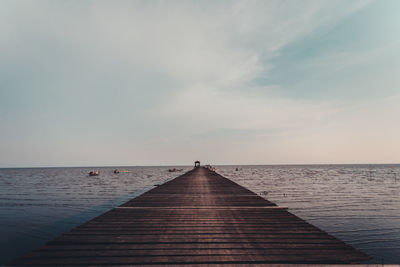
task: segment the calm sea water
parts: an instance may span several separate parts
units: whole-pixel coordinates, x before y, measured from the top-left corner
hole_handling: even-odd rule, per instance
[[[400,263],[400,165],[293,165],[291,166],[217,166],[217,172],[282,206],[288,206],[290,211],[320,228],[374,257],[371,263]],[[113,168],[95,168],[101,171],[100,176],[90,178],[87,174],[92,168],[44,168],[22,169],[0,169],[0,265],[33,249],[58,236],[64,232],[152,188],[157,184],[162,183],[182,173],[168,173],[168,167],[122,167],[132,172],[127,173],[113,174]],[[187,171],[192,167],[180,167]]]

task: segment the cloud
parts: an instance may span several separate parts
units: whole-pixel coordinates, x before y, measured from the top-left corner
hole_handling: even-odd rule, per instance
[[[342,99],[331,97],[316,99],[305,93],[308,85],[315,92],[324,85],[323,80],[327,74],[321,67],[329,63],[332,69],[363,64],[364,53],[350,58],[346,52],[339,54],[331,53],[306,61],[292,58],[282,64],[288,47],[308,38],[314,43],[316,32],[323,31],[368,6],[369,1],[239,1],[25,1],[23,5],[14,1],[2,1],[0,10],[0,87],[0,122],[9,125],[6,136],[0,142],[14,158],[9,160],[5,152],[1,156],[2,162],[12,162],[25,151],[26,157],[19,162],[28,164],[34,153],[28,151],[42,151],[41,162],[49,162],[59,151],[66,150],[69,156],[58,155],[58,162],[79,163],[79,153],[88,163],[92,152],[105,155],[96,157],[97,164],[112,162],[149,164],[162,162],[171,149],[180,150],[180,154],[171,158],[169,162],[183,162],[186,157],[200,149],[198,143],[201,138],[203,155],[218,144],[222,150],[232,144],[241,143],[247,154],[239,159],[246,161],[254,160],[251,151],[259,157],[266,148],[278,150],[279,143],[283,148],[289,135],[301,134],[305,129],[323,127],[331,117],[345,109]],[[305,70],[298,77],[282,70],[294,65],[295,73],[304,64]],[[343,84],[332,86],[332,90],[352,87],[351,81],[344,81]],[[378,51],[368,64],[372,64],[381,55]],[[288,146],[280,159],[292,152]],[[226,141],[219,138],[221,131],[226,135]],[[218,156],[233,159],[225,152]],[[299,94],[284,94],[291,89]],[[29,127],[30,133],[23,133],[24,127]],[[264,156],[259,160],[273,160]],[[22,142],[27,149],[19,147]],[[270,142],[272,132],[274,144]]]
[[[208,2],[173,2],[155,1],[150,4],[142,1],[119,1],[73,2],[67,3],[56,1],[27,2],[24,7],[9,1],[8,15],[3,18],[4,32],[2,56],[16,63],[28,63],[44,68],[66,69],[76,76],[80,70],[102,74],[103,70],[121,67],[135,71],[139,68],[143,71],[160,74],[184,86],[202,83],[226,87],[238,85],[255,78],[263,71],[268,70],[268,62],[260,62],[274,55],[280,48],[311,32],[325,23],[339,18],[359,7],[367,1],[335,1],[329,2],[307,1],[307,4],[276,1],[245,1],[241,2],[227,1],[218,3]]]

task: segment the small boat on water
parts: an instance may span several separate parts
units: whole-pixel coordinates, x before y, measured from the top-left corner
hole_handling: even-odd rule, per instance
[[[179,169],[174,168],[167,170],[170,172],[179,172],[183,170],[184,169]]]
[[[129,173],[132,171],[127,170],[123,170],[115,169],[114,172],[115,174],[124,173]]]
[[[214,172],[215,172],[216,169],[214,169],[216,168],[210,165],[205,165],[205,169],[206,168],[211,171]]]
[[[90,171],[89,174],[89,176],[98,176],[100,172],[98,171]]]

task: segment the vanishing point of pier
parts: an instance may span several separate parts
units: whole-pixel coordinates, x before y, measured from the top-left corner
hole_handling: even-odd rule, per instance
[[[235,264],[308,263],[330,264],[357,263],[370,259],[368,256],[287,211],[285,207],[280,207],[222,176],[203,167],[198,167],[119,206],[79,226],[9,264],[10,266],[21,265],[31,265],[40,266],[51,265],[64,266],[110,265],[207,264]]]

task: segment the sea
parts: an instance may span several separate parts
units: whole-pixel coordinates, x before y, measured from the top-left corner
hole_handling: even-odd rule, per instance
[[[323,230],[373,257],[368,263],[387,264],[400,264],[400,164],[384,165],[368,165],[299,165],[215,166],[217,172],[278,205],[288,207],[291,212]],[[193,166],[160,166],[156,167],[95,167],[41,168],[12,168],[0,169],[0,266],[20,256],[69,230],[118,205],[149,190],[155,186],[170,180],[191,169]],[[87,176],[90,170],[100,170],[100,176]],[[129,171],[119,174],[112,173],[117,168]],[[172,167],[184,170],[180,172],[167,172]]]

